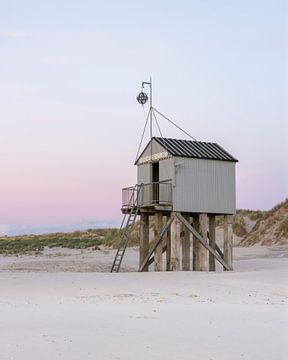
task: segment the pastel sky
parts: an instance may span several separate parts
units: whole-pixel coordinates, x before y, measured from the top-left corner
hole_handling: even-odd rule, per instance
[[[78,228],[82,224],[120,224],[121,187],[133,185],[136,181],[136,169],[133,164],[145,118],[145,112],[135,100],[142,81],[147,81],[152,75],[154,86],[154,105],[199,140],[217,142],[239,159],[237,166],[237,208],[268,209],[288,197],[288,61],[287,55],[288,33],[288,11],[285,0],[237,1],[220,0],[138,1],[60,0],[54,1],[0,0],[0,168],[0,230],[1,234],[67,226]],[[164,136],[182,137],[178,131],[161,123]]]

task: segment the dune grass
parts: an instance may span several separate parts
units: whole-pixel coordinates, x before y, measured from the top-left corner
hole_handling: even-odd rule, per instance
[[[77,231],[70,233],[56,233],[40,235],[30,235],[11,237],[0,237],[0,254],[17,254],[38,253],[44,250],[45,247],[53,248],[55,247],[75,249],[82,249],[91,248],[96,250],[102,245],[112,247],[117,246],[119,235],[119,229],[92,229],[85,231]]]
[[[13,255],[41,253],[45,247],[52,248],[59,247],[59,248],[82,249],[90,249],[97,250],[101,246],[112,248],[117,248],[119,243],[119,229],[115,228],[109,229],[90,229],[83,231],[76,231],[69,233],[55,233],[39,235],[30,235],[10,237],[5,236],[0,238],[0,254]],[[237,210],[237,211],[234,217],[233,228],[234,233],[239,236],[245,236],[247,232],[244,218],[247,217],[252,220],[261,219],[266,212],[247,210]],[[135,246],[139,245],[139,221],[137,221],[132,232],[131,237],[129,242],[129,246]],[[224,216],[216,216],[216,225],[222,227],[224,220]],[[287,229],[287,224],[285,221],[278,230],[286,233]],[[151,219],[151,226],[153,226],[153,219]]]

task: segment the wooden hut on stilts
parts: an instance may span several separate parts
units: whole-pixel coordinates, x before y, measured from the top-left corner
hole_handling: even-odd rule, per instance
[[[110,272],[118,272],[120,268],[137,216],[140,216],[139,271],[148,271],[150,265],[154,263],[154,271],[177,271],[181,270],[210,271],[215,271],[215,263],[216,259],[222,266],[224,270],[233,270],[232,255],[232,222],[236,207],[235,192],[235,165],[237,160],[219,145],[215,143],[198,141],[152,106],[152,83],[151,78],[149,83],[142,83],[142,88],[147,84],[150,88],[150,106],[138,151],[135,163],[137,167],[137,182],[135,186],[122,189],[122,211],[124,215],[121,227],[119,247],[116,254]],[[173,139],[163,137],[158,121],[156,116],[161,116],[185,133],[188,139]],[[216,242],[216,220],[218,216],[224,217],[223,234],[223,252]],[[150,120],[150,140],[142,152],[140,153],[143,137]],[[142,91],[138,96],[137,100],[143,104],[148,100],[148,96]],[[153,121],[158,129],[160,136],[153,136]]]

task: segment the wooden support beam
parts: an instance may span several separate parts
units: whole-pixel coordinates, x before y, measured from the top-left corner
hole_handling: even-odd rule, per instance
[[[199,271],[208,271],[209,269],[209,254],[206,247],[202,245],[202,242],[198,250],[199,252]],[[205,243],[207,243],[207,239],[208,221],[208,215],[205,213],[201,213],[199,216],[199,231],[200,235],[204,238]]]
[[[206,248],[198,241],[197,237],[193,237],[193,270],[198,271],[207,271],[208,269],[208,253]],[[208,219],[207,214],[201,214],[199,215],[195,215],[193,218],[193,224],[196,228],[196,231],[203,237],[205,242],[207,242]]]
[[[217,244],[216,242],[215,244],[215,249],[218,254],[219,254],[222,259],[224,259],[224,254],[223,253]]]
[[[213,250],[207,242],[206,240],[206,243],[204,239],[189,223],[180,213],[176,213],[176,215],[178,218],[188,229],[201,243],[209,252],[212,252],[218,262],[225,267],[226,270],[232,270],[232,268],[222,259],[220,255],[217,254],[215,250]]]
[[[154,264],[154,256],[152,256],[149,260],[149,267],[153,262]],[[165,245],[163,246],[162,247],[162,254],[166,252],[167,248],[167,246]],[[165,239],[162,239],[162,243],[163,241]]]
[[[217,244],[215,240],[215,248],[216,252],[220,255],[223,260],[224,258],[224,254],[223,253]],[[209,240],[209,230],[207,233],[207,237]]]
[[[171,231],[169,227],[163,238],[163,243],[166,244],[166,271],[170,271],[171,269]],[[168,216],[166,216],[166,223],[168,219]]]
[[[171,271],[179,271],[180,269],[180,247],[181,243],[180,232],[180,223],[179,219],[175,216],[173,221],[171,225],[171,258],[170,267]]]
[[[215,214],[209,214],[209,244],[214,251],[216,247],[216,229]],[[215,259],[214,255],[210,252],[209,253],[209,271],[215,271]]]
[[[168,221],[163,227],[159,234],[158,238],[151,244],[151,247],[147,255],[141,264],[139,268],[139,271],[142,272],[149,263],[150,258],[158,245],[161,241],[163,237],[169,228],[172,222],[175,217],[175,214],[173,213],[172,212],[171,216]]]
[[[187,271],[191,270],[190,269],[190,233],[188,229],[182,224],[181,228],[182,250],[182,270]],[[182,213],[183,216],[189,223],[190,219],[190,218],[188,214]]]
[[[162,271],[162,246],[163,248],[162,243],[163,243],[161,240],[155,250],[154,256],[155,264],[155,271]],[[155,219],[154,226],[154,239],[157,239],[161,230],[163,226],[163,214],[160,212],[156,212],[154,218]]]
[[[199,269],[199,250],[200,244],[198,238],[193,233],[193,270],[195,271]],[[196,231],[199,232],[199,216],[198,214],[194,214],[193,217],[193,226]]]
[[[147,213],[142,213],[141,211],[140,218],[140,240],[139,263],[140,265],[145,261],[143,260],[147,257],[149,250],[149,217]],[[148,262],[143,269],[142,271],[143,271],[147,272],[149,267]]]
[[[233,227],[232,229],[233,221],[233,215],[225,215],[224,218],[224,259],[225,261],[228,265],[230,269],[229,270],[233,270],[232,262],[233,242]],[[228,270],[228,269],[223,268],[225,269],[223,270]]]

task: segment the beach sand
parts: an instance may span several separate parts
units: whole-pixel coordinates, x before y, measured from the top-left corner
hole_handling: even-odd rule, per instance
[[[213,273],[199,272],[187,272],[137,273],[138,249],[128,249],[123,269],[129,271],[116,274],[108,273],[115,252],[106,250],[100,251],[90,251],[51,249],[38,256],[0,256],[0,360],[65,359],[69,360],[108,359],[142,360],[153,359],[229,360],[233,359],[276,360],[288,359],[288,246],[235,248],[234,271]]]

